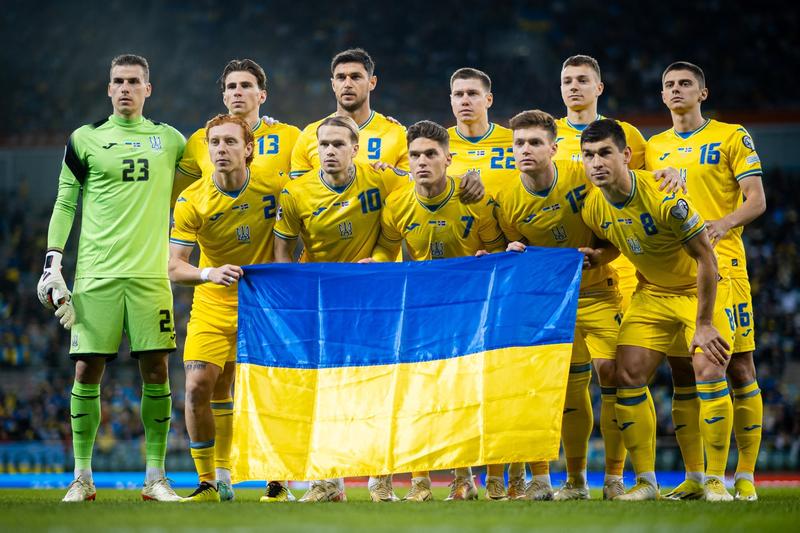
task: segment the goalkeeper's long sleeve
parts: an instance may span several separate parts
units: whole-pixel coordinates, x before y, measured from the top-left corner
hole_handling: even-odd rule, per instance
[[[53,210],[49,225],[47,242],[48,250],[53,249],[63,250],[65,246],[71,230],[77,206],[81,186],[69,170],[65,171],[63,167],[59,179],[58,193]]]

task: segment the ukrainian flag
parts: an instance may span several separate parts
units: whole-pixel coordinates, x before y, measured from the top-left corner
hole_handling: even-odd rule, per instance
[[[510,462],[552,460],[558,456],[562,416],[576,316],[582,257],[575,249],[530,248],[524,253],[503,253],[474,258],[383,264],[276,264],[247,267],[239,286],[238,360],[235,392],[233,472],[235,481],[287,479],[302,480],[395,473]]]

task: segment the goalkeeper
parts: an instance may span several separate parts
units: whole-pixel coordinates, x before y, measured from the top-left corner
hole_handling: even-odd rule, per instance
[[[164,465],[171,414],[171,394],[168,379],[168,354],[175,349],[172,296],[167,273],[170,196],[176,164],[182,155],[185,139],[175,128],[142,117],[143,104],[151,92],[148,63],[144,57],[123,54],[112,60],[108,90],[114,113],[107,118],[74,131],[67,142],[58,188],[58,193],[48,231],[48,249],[42,275],[37,288],[39,300],[54,311],[64,328],[71,329],[70,357],[75,361],[75,377],[70,404],[75,474],[63,501],[74,502],[96,499],[91,466],[92,451],[100,419],[100,384],[107,362],[116,357],[124,330],[128,338],[132,357],[137,360],[143,381],[141,411],[146,443],[146,476],[141,498],[147,500],[180,501],[166,479]],[[72,226],[79,196],[82,192],[82,220],[73,294],[69,292],[61,272],[62,253]]]

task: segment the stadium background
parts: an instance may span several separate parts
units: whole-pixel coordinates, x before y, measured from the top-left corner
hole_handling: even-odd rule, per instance
[[[519,110],[537,107],[563,117],[558,81],[561,60],[575,53],[587,53],[599,59],[605,84],[599,112],[635,123],[647,136],[671,125],[659,95],[661,70],[675,59],[689,60],[704,66],[710,90],[705,115],[745,125],[753,135],[764,165],[768,212],[745,231],[754,298],[758,377],[765,403],[764,437],[758,472],[800,470],[800,230],[795,192],[800,173],[795,147],[800,140],[800,98],[788,75],[800,56],[797,12],[748,3],[707,0],[650,5],[617,0],[601,3],[586,1],[467,3],[408,1],[377,8],[374,2],[265,2],[229,5],[207,0],[192,2],[84,2],[79,9],[69,2],[6,2],[0,27],[3,97],[0,104],[0,327],[0,473],[71,471],[68,393],[73,369],[66,355],[69,337],[35,299],[63,146],[70,131],[111,113],[106,91],[108,64],[113,56],[127,51],[149,58],[154,92],[144,108],[146,116],[173,124],[187,136],[223,107],[216,79],[225,63],[233,57],[251,57],[267,70],[269,96],[262,112],[301,127],[335,109],[329,83],[329,60],[337,50],[362,45],[376,59],[379,82],[371,100],[372,107],[407,124],[426,117],[452,126],[447,82],[455,68],[474,65],[493,77],[495,101],[489,119],[502,123]],[[140,387],[135,367],[125,355],[109,367],[103,386],[102,422],[95,453],[95,470],[142,470],[144,437],[138,414]],[[670,374],[662,367],[653,389],[658,411],[659,469],[681,469],[670,417]],[[172,357],[171,378],[175,402],[167,469],[192,470],[183,418],[181,349]],[[174,293],[179,340],[184,338],[192,291],[179,287]],[[602,469],[602,447],[597,428],[591,448],[590,469]],[[65,267],[68,280],[73,273],[78,231],[74,228]],[[599,392],[595,389],[595,420],[599,421]]]

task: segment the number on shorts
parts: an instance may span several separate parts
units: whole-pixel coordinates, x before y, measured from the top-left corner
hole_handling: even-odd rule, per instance
[[[160,332],[168,333],[172,333],[172,325],[171,314],[169,310],[163,309],[159,311],[159,315],[163,318],[159,323],[160,328]]]

